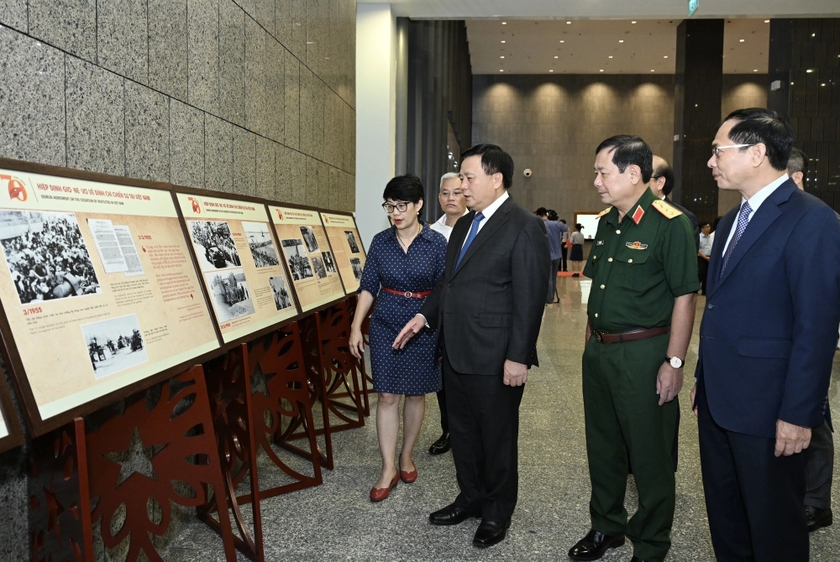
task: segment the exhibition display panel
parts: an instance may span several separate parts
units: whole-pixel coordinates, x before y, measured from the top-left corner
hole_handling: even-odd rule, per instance
[[[346,294],[352,294],[358,290],[362,273],[366,259],[366,255],[353,214],[320,212],[323,225],[333,251],[332,257],[339,272]]]

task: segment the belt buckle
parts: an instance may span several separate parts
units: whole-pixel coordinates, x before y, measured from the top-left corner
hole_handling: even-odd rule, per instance
[[[404,297],[407,298],[411,298],[413,297],[413,293],[409,291],[405,291],[403,294]]]
[[[603,341],[602,334],[598,331],[593,329],[592,331],[598,343],[604,343]]]

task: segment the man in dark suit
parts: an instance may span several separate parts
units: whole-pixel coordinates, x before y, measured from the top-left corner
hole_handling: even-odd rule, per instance
[[[451,441],[460,492],[452,504],[428,516],[434,525],[455,525],[472,516],[483,518],[472,541],[476,547],[488,547],[504,540],[517,499],[518,489],[518,439],[519,407],[530,365],[537,365],[536,344],[539,335],[550,266],[549,245],[544,222],[513,201],[507,190],[511,187],[514,167],[512,158],[496,145],[483,144],[472,147],[461,155],[462,190],[471,211],[457,222],[449,240],[445,274],[418,314],[397,337],[393,346],[398,349],[423,328],[437,329],[442,355]]]
[[[806,485],[805,468],[812,428],[823,423],[823,406],[829,384],[840,316],[840,227],[833,211],[820,200],[798,189],[785,172],[794,136],[791,128],[773,111],[755,108],[735,111],[724,120],[713,141],[713,154],[708,163],[719,189],[739,191],[743,202],[722,219],[712,250],[707,283],[708,295],[700,332],[700,347],[692,405],[698,417],[702,474],[712,542],[718,560],[809,560],[808,534],[803,506]]]
[[[682,212],[690,221],[695,237],[695,241],[699,249],[699,242],[700,228],[696,215],[681,205],[671,200],[669,196],[672,192],[675,185],[675,175],[668,162],[658,155],[653,155],[653,174],[651,177],[650,187],[655,196],[664,200]]]

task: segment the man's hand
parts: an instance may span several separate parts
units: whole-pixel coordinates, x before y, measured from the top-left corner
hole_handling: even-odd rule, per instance
[[[811,428],[798,426],[779,419],[776,425],[776,442],[774,454],[777,458],[782,455],[789,456],[799,453],[808,448],[811,438]]]
[[[692,410],[694,413],[695,417],[698,417],[698,407],[696,403],[697,384],[695,383],[690,392],[690,401]]]
[[[684,374],[682,368],[678,369],[674,369],[668,362],[664,362],[659,370],[657,378],[656,391],[660,398],[658,402],[659,406],[671,401],[678,395],[682,387]]]
[[[504,377],[503,381],[505,385],[516,387],[524,385],[528,377],[528,370],[526,365],[521,363],[515,362],[507,359],[504,364]]]
[[[422,315],[417,314],[409,321],[395,339],[392,345],[393,349],[403,349],[409,340],[421,330],[425,327],[426,321]]]

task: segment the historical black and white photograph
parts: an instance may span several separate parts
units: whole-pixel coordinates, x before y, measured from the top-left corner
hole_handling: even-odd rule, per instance
[[[336,269],[333,257],[331,253],[326,251],[321,254],[323,259],[324,265],[328,273],[336,273]]]
[[[227,222],[207,221],[187,221],[200,267],[203,271],[241,266],[241,262]]]
[[[267,223],[262,223],[242,222],[242,226],[244,230],[254,262],[257,268],[273,266],[279,265],[278,257],[274,245]]]
[[[302,239],[286,239],[280,241],[285,255],[294,281],[297,281],[308,278],[313,277],[314,273]]]
[[[323,262],[320,256],[312,256],[311,260],[313,268],[318,279],[322,279],[327,277],[327,272]]]
[[[356,281],[360,281],[362,276],[363,268],[360,258],[350,258],[350,261],[352,268]]]
[[[95,378],[100,379],[129,369],[148,361],[148,356],[141,329],[136,314],[128,315],[87,324],[81,326],[84,342],[87,348]]]
[[[269,278],[269,283],[273,291],[275,305],[277,310],[282,310],[292,306],[292,300],[287,288],[285,278],[278,276]]]
[[[355,235],[353,231],[343,231],[347,239],[350,250],[353,253],[360,253],[359,247],[356,241]]]
[[[304,225],[299,227],[304,241],[306,245],[307,249],[309,253],[315,252],[319,250],[319,246],[313,228]]]
[[[18,211],[2,210],[0,214],[0,237],[5,258],[21,304],[101,293],[101,288],[75,214],[71,213]]]
[[[220,323],[251,314],[255,312],[248,285],[242,269],[234,269],[223,272],[212,272],[205,275],[211,298],[217,318]]]

